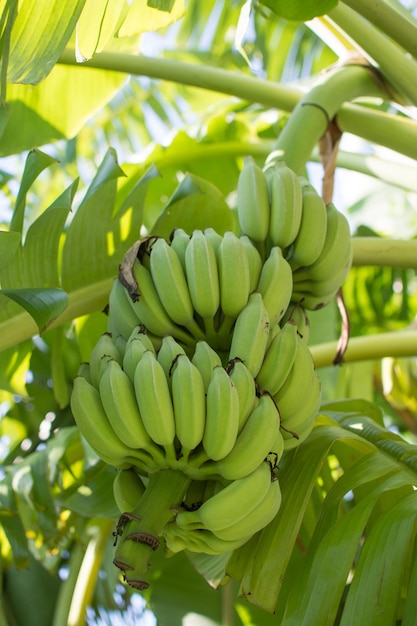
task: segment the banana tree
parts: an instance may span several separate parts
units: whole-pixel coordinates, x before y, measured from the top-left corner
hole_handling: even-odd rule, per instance
[[[2,189],[0,246],[0,422],[2,470],[0,524],[2,588],[1,625],[140,623],[152,618],[159,624],[283,625],[414,624],[416,612],[417,414],[416,258],[417,58],[415,9],[404,2],[343,0],[230,2],[181,0],[93,2],[89,0],[14,2],[1,2],[0,146]],[[168,238],[173,229],[240,233],[238,181],[248,157],[260,167],[283,160],[299,178],[308,179],[327,205],[334,203],[349,221],[353,259],[341,291],[324,307],[309,313],[308,345],[322,386],[322,402],[310,434],[297,448],[285,451],[276,468],[283,502],[272,521],[239,548],[216,556],[186,549],[174,555],[160,547],[152,556],[148,588],[139,593],[127,585],[113,563],[120,511],[112,488],[116,469],[100,457],[76,428],[70,402],[76,375],[108,328],[108,304],[115,278],[129,248],[146,235]]]

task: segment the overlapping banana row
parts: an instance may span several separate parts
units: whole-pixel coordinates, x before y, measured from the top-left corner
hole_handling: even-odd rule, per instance
[[[155,350],[152,342],[142,327],[136,327],[127,340],[124,350],[118,348],[109,333],[102,335],[91,355],[90,364],[83,363],[74,383],[71,405],[74,417],[83,436],[104,461],[120,469],[132,467],[145,476],[162,469],[178,469],[195,480],[217,478],[231,480],[244,477],[255,469],[271,453],[280,459],[284,446],[279,410],[271,395],[256,384],[255,377],[261,369],[269,335],[268,317],[261,295],[255,292],[237,319],[226,368],[218,355],[203,339],[197,342],[193,354],[189,357],[182,346],[171,336],[163,336],[159,350]],[[257,340],[248,343],[248,335]]]
[[[315,310],[326,305],[334,298],[349,272],[352,260],[352,253],[349,224],[345,216],[331,203],[326,205],[314,188],[305,178],[296,175],[283,161],[276,161],[261,169],[251,157],[247,157],[239,177],[237,192],[237,211],[242,233],[246,234],[257,246],[268,254],[271,247],[278,246],[283,252],[283,256],[289,263],[293,272],[293,287],[292,302],[301,302],[306,309]]]
[[[293,293],[292,270],[278,246],[273,246],[267,259],[263,262],[257,249],[246,235],[239,237],[229,230],[221,236],[209,228],[203,231],[197,229],[190,236],[181,229],[175,230],[170,243],[161,237],[149,237],[141,240],[128,252],[110,294],[109,311],[109,332],[126,340],[135,326],[139,324],[144,324],[157,349],[163,336],[169,335],[173,337],[189,352],[198,340],[206,340],[212,348],[227,355],[236,318],[245,307],[254,290],[262,295],[271,325],[278,323],[287,309]]]

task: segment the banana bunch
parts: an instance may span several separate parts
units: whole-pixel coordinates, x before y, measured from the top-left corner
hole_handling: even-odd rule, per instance
[[[334,298],[349,272],[352,260],[352,253],[349,224],[344,215],[338,211],[331,202],[327,206],[314,188],[306,179],[296,174],[282,161],[269,162],[263,171],[255,162],[252,157],[246,157],[238,179],[237,194],[237,213],[242,233],[246,235],[262,253],[264,258],[274,247],[278,247],[291,268],[293,284],[292,302],[302,303],[304,308],[314,310],[326,305]]]
[[[201,500],[197,501],[194,506],[185,507],[177,513],[175,520],[165,527],[164,535],[168,549],[175,553],[184,549],[194,552],[202,552],[208,554],[219,554],[232,551],[245,543],[257,532],[266,526],[278,513],[281,503],[281,493],[279,483],[268,460],[258,465],[256,469],[242,478],[222,483],[214,481],[208,481],[203,492]],[[189,487],[193,491],[193,482]]]
[[[171,336],[190,353],[198,340],[205,340],[214,349],[220,352],[229,350],[233,326],[255,290],[261,294],[271,323],[278,323],[288,307],[293,293],[292,269],[277,245],[273,247],[264,263],[253,242],[246,236],[239,237],[229,230],[222,236],[210,228],[203,230],[194,230],[190,237],[182,228],[174,231],[170,243],[161,237],[148,237],[137,242],[128,252],[120,268],[119,277],[115,280],[110,294],[108,331],[120,342],[127,340],[133,328],[143,324],[157,349],[163,336]]]
[[[233,480],[250,474],[271,453],[280,459],[285,445],[280,429],[280,416],[271,395],[258,390],[255,380],[266,352],[269,333],[269,319],[260,293],[254,292],[236,320],[226,368],[216,352],[203,339],[197,342],[193,354],[189,356],[182,345],[171,336],[164,336],[157,351],[142,326],[135,327],[123,345],[116,346],[109,333],[103,334],[92,351],[90,363],[83,363],[74,382],[71,406],[75,420],[88,443],[104,461],[120,469],[134,468],[137,473],[146,476],[162,469],[175,469],[196,480],[219,478]]]

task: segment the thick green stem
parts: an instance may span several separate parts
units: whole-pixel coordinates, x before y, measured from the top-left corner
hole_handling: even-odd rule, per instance
[[[150,564],[150,555],[159,545],[159,537],[163,528],[175,516],[175,509],[180,507],[190,480],[184,473],[174,470],[162,470],[150,475],[146,490],[135,510],[121,515],[116,531],[116,546],[114,564],[123,571],[126,582],[134,588],[142,590],[148,587],[147,575]]]
[[[401,7],[398,2],[398,7],[388,3],[386,0],[343,0],[343,3],[361,15],[384,32],[412,55],[417,57],[417,24],[411,14]]]
[[[407,330],[405,331],[396,331],[352,338],[349,341],[347,349],[344,355],[344,362],[348,363],[352,362],[368,360],[375,360],[387,357],[416,356],[417,352],[417,330]],[[334,341],[310,346],[316,368],[324,367],[332,365],[338,349],[338,341]]]
[[[353,266],[371,266],[388,267],[406,269],[417,269],[417,240],[399,240],[371,237],[352,237],[353,257]]]
[[[303,168],[321,137],[323,137],[329,125],[335,118],[343,103],[353,100],[359,97],[372,96],[376,97],[381,96],[381,86],[375,75],[367,66],[350,64],[335,68],[322,75],[321,79],[298,103],[285,125],[276,142],[276,147],[268,160],[279,159],[284,159],[289,167],[302,174]]]
[[[375,61],[379,67],[385,79],[389,81],[394,89],[401,95],[400,99],[403,103],[417,105],[417,61],[405,54],[404,50],[385,35],[373,27],[372,24],[345,5],[339,2],[336,7],[329,12],[328,17],[335,24],[346,34],[364,51],[366,55]]]
[[[74,50],[65,50],[58,61],[62,64],[96,68],[105,70],[122,72],[127,74],[145,76],[223,93],[245,100],[262,104],[268,107],[281,107],[285,110],[292,110],[300,98],[300,90],[293,87],[286,86],[263,79],[248,76],[243,74],[205,65],[188,63],[165,59],[160,59],[138,55],[101,52],[81,65],[76,62]]]

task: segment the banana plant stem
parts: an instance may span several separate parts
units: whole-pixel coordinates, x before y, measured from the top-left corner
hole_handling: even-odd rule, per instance
[[[178,470],[162,470],[150,475],[146,490],[135,510],[121,515],[115,534],[116,544],[114,563],[123,573],[126,583],[135,589],[142,590],[149,586],[148,573],[152,551],[158,548],[161,531],[168,522],[175,517],[175,510],[180,507],[190,480],[186,475]]]
[[[83,64],[77,63],[74,51],[69,49],[63,52],[58,63],[85,68],[94,68],[175,82],[231,95],[244,100],[287,112],[292,112],[306,91],[292,86],[278,84],[265,80],[217,68],[163,59],[158,59],[142,56],[117,53],[99,53]],[[405,119],[408,124],[403,124],[404,118],[375,110],[359,105],[339,102],[337,122],[340,126],[340,117],[348,107],[348,114],[344,115],[343,131],[354,133],[367,139],[368,118],[375,114],[377,119],[373,126],[371,141],[402,153],[413,158],[417,158],[416,141],[417,127],[415,123]],[[380,85],[373,84],[377,98],[386,98],[386,93]],[[366,88],[362,93],[359,86],[357,97],[370,95]],[[319,124],[324,124],[320,112],[318,112]],[[349,99],[353,99],[352,94]]]
[[[405,11],[398,3],[398,7],[388,3],[386,0],[343,0],[342,3],[348,6],[380,29],[412,55],[417,58],[417,23],[410,13]]]
[[[371,237],[352,237],[353,257],[353,266],[370,266],[389,267],[403,269],[417,269],[417,240],[399,240]]]
[[[324,135],[329,125],[337,116],[339,110],[344,103],[363,96],[381,97],[382,93],[380,81],[367,65],[346,64],[332,69],[322,75],[320,79],[310,91],[303,96],[296,106],[286,123],[277,140],[275,149],[267,160],[284,159],[289,167],[301,174],[304,166],[312,153],[317,143]]]
[[[365,54],[378,65],[384,77],[389,81],[396,93],[392,98],[405,104],[417,105],[417,61],[406,54],[402,48],[381,32],[360,15],[342,3],[339,4],[327,14],[329,18],[343,33],[348,35]]]
[[[344,363],[371,360],[375,360],[388,357],[417,356],[417,330],[404,330],[357,337],[352,337],[349,341],[347,349],[344,355]],[[338,347],[338,341],[334,341],[310,346],[316,368],[331,366],[336,355]]]

